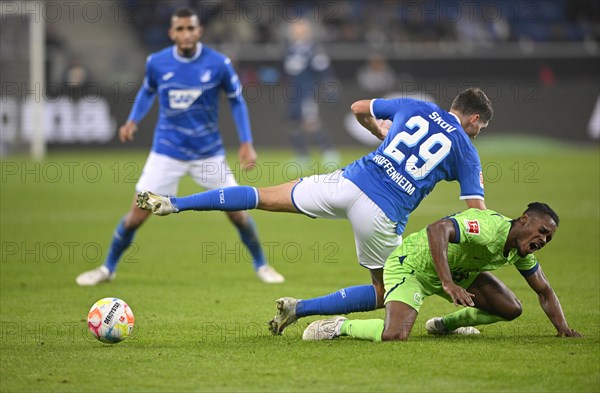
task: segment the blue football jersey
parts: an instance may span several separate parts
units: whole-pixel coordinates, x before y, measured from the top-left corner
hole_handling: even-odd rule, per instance
[[[397,222],[397,233],[402,234],[410,214],[441,180],[451,181],[458,180],[460,184],[460,199],[483,199],[484,193],[480,159],[477,152],[456,116],[431,103],[407,98],[397,99],[376,99],[371,102],[372,114],[376,119],[387,119],[393,122],[388,134],[378,149],[349,165],[342,174],[359,187],[373,202],[377,204],[392,221]]]
[[[187,58],[178,55],[175,45],[150,55],[147,60],[144,84],[145,89],[158,95],[159,105],[159,117],[155,130],[152,151],[182,160],[191,160],[204,158],[224,153],[223,142],[218,128],[219,94],[222,88],[229,97],[241,96],[241,84],[229,58],[210,48],[198,43],[198,49],[193,57]]]

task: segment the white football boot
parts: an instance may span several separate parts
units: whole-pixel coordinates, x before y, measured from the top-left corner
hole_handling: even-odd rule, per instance
[[[277,272],[272,266],[268,265],[263,265],[258,268],[256,272],[257,276],[259,280],[265,283],[275,284],[279,283],[283,283],[285,280],[284,276]]]
[[[82,273],[76,277],[76,283],[81,286],[94,286],[100,283],[112,281],[116,276],[116,272],[112,273],[103,265],[95,269]]]
[[[473,335],[480,334],[480,331],[474,327],[470,326],[466,327],[460,327],[452,331],[448,331],[441,317],[430,318],[426,323],[426,330],[428,334],[441,335],[449,335],[453,334],[460,335]]]
[[[156,215],[160,216],[164,216],[168,215],[172,213],[177,213],[179,210],[175,208],[171,202],[169,197],[160,196],[149,191],[144,191],[137,193],[136,205],[140,208],[144,210],[151,211]]]
[[[322,320],[318,320],[311,323],[303,332],[302,339],[306,341],[329,340],[341,336],[341,328],[344,322],[348,319],[341,316],[337,316],[332,318]]]

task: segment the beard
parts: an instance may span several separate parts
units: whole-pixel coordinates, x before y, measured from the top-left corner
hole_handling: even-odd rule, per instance
[[[190,48],[182,48],[181,51],[182,56],[187,57],[191,57],[195,54],[196,50],[196,46],[194,46]]]

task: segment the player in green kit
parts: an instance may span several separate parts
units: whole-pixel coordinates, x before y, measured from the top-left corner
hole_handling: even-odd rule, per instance
[[[510,289],[489,272],[504,266],[514,265],[537,294],[542,308],[560,336],[581,337],[579,333],[569,327],[564,316],[560,303],[533,254],[550,242],[559,224],[559,216],[545,203],[534,202],[528,205],[527,209],[519,218],[512,220],[491,210],[470,209],[458,214],[444,218],[409,236],[387,259],[384,270],[386,320],[349,320],[341,316],[313,322],[303,333],[303,340],[321,340],[344,336],[375,341],[407,340],[424,298],[435,294],[465,308],[441,318],[433,318],[426,322],[426,330],[432,334],[479,334],[473,326],[513,320],[522,314],[521,303]]]

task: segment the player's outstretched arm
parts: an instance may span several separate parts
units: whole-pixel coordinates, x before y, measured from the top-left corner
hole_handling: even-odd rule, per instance
[[[474,295],[470,293],[463,288],[453,282],[448,263],[448,245],[451,240],[455,239],[456,233],[454,225],[450,220],[443,219],[427,226],[427,232],[429,247],[434,263],[435,268],[442,284],[443,290],[452,298],[454,305],[475,306],[472,298]]]
[[[358,122],[380,140],[384,140],[391,124],[391,122],[379,122],[376,118],[371,115],[371,107],[370,109],[371,100],[361,100],[353,103],[351,109]]]
[[[580,333],[570,328],[567,323],[560,303],[558,298],[549,283],[540,266],[535,273],[526,277],[526,279],[529,285],[538,295],[539,301],[542,308],[558,332],[556,336],[565,337],[581,337]]]

